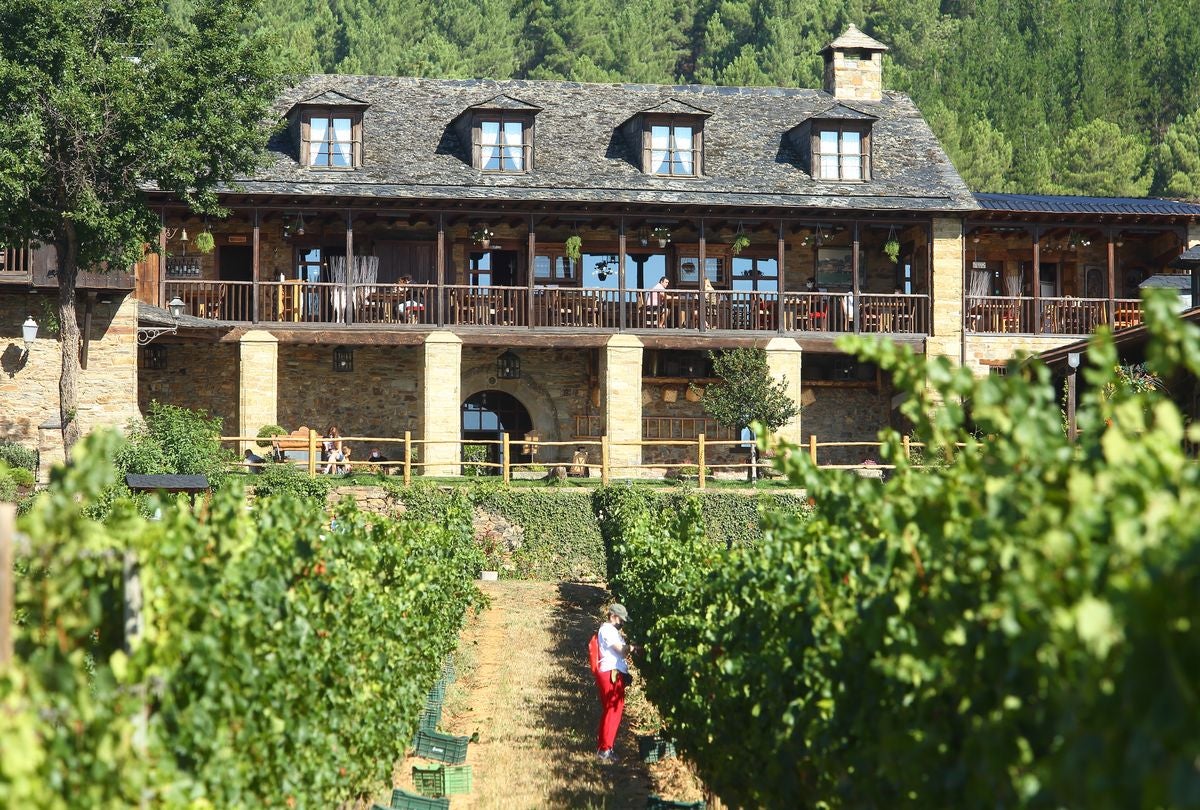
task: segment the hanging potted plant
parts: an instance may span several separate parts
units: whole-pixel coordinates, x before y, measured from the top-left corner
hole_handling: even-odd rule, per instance
[[[483,249],[488,249],[494,234],[488,227],[481,227],[471,231],[471,238],[473,242]]]
[[[888,238],[883,247],[883,251],[890,261],[894,264],[898,263],[900,249],[900,245],[894,227],[889,229]]]
[[[731,245],[731,251],[732,255],[739,255],[744,249],[750,245],[750,240],[748,236],[740,227],[738,231],[735,235]]]
[[[653,238],[656,239],[660,248],[665,248],[671,239],[671,232],[669,228],[665,226],[657,226],[653,229],[652,234]]]
[[[564,241],[564,251],[567,258],[573,262],[577,262],[581,259],[582,253],[582,242],[581,237],[577,234],[573,234]]]
[[[215,248],[215,240],[213,234],[206,229],[206,230],[197,235],[194,241],[194,246],[197,251],[202,254],[207,254],[212,252]]]

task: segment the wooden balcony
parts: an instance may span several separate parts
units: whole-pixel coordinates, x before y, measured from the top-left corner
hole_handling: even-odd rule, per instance
[[[41,245],[33,247],[25,246],[13,248],[0,248],[0,284],[18,284],[44,288],[57,288],[59,263],[56,249],[53,245]],[[76,286],[79,290],[112,291],[128,292],[134,290],[134,273],[129,271],[115,272],[81,271],[78,276]]]
[[[1031,297],[985,296],[978,297],[968,296],[963,321],[967,332],[981,334],[1015,334],[1077,336],[1089,334],[1099,326],[1110,325],[1115,329],[1130,328],[1142,324],[1142,308],[1140,299],[1106,299],[1092,298],[1046,297],[1035,300]]]
[[[856,299],[849,293],[786,293],[719,290],[617,290],[605,288],[437,285],[419,284],[344,284],[299,281],[243,282],[187,280],[166,280],[165,299],[179,298],[191,316],[220,322],[400,328],[475,327],[534,330],[718,332],[729,333],[861,332],[883,334],[927,335],[929,316],[928,295],[862,294]]]

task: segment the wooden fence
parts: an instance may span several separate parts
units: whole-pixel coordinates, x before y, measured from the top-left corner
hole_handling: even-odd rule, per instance
[[[742,439],[710,439],[702,432],[694,439],[646,439],[622,442],[612,441],[606,436],[570,441],[556,441],[515,439],[505,432],[499,439],[483,440],[446,439],[442,440],[417,439],[408,430],[400,437],[343,436],[338,439],[344,445],[396,448],[391,454],[384,452],[387,461],[373,462],[361,457],[340,462],[321,460],[319,451],[326,438],[310,428],[304,447],[295,434],[274,437],[276,445],[283,444],[293,457],[283,459],[305,470],[311,478],[329,472],[356,471],[401,475],[405,486],[429,467],[443,468],[456,467],[493,472],[507,485],[517,472],[563,467],[572,475],[590,477],[597,473],[605,486],[615,477],[648,477],[636,473],[660,474],[665,470],[695,478],[699,488],[704,489],[717,470],[742,471],[748,476],[752,466],[747,449],[747,460],[727,463],[709,463],[709,451],[724,447],[746,447]],[[804,447],[815,465],[823,469],[862,470],[891,470],[896,466],[869,461],[855,464],[821,463],[821,451],[860,448],[875,452],[883,450],[880,442],[821,442],[812,434]],[[688,461],[632,464],[612,459],[612,448],[683,447]],[[565,447],[586,451],[586,458],[559,462],[513,462],[514,445],[518,454],[537,456],[542,449]],[[435,446],[456,446],[458,461],[425,460],[424,447]],[[467,446],[496,447],[499,460],[467,460],[462,457]],[[253,447],[259,442],[272,440],[256,436],[221,436],[221,442]],[[904,436],[902,446],[907,459],[924,446]],[[773,461],[759,457],[758,470],[770,470]],[[246,469],[256,466],[243,460],[237,466]],[[592,451],[598,452],[598,459],[593,460]],[[397,450],[401,458],[394,459]]]

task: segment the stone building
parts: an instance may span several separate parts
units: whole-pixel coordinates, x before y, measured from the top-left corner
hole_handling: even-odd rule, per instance
[[[606,437],[614,468],[695,460],[689,449],[637,444],[644,440],[734,439],[734,433],[706,419],[698,399],[711,378],[708,351],[759,345],[805,409],[779,433],[793,441],[870,441],[895,419],[893,390],[884,374],[839,352],[834,339],[847,332],[876,334],[985,371],[1019,349],[1041,351],[1076,339],[1102,323],[1121,329],[1141,322],[1136,286],[1200,241],[1200,207],[1177,202],[971,194],[910,98],[881,88],[885,46],[852,27],[822,51],[827,66],[822,89],[577,84],[529,81],[457,81],[361,76],[310,76],[284,94],[276,109],[287,125],[269,146],[270,164],[222,194],[231,216],[219,222],[197,218],[176,200],[150,195],[163,223],[157,250],[128,278],[84,284],[90,351],[82,398],[86,424],[125,423],[152,400],[204,408],[224,419],[227,434],[252,435],[263,425],[339,427],[344,435],[422,439],[426,473],[456,473],[461,441],[511,434],[513,458],[521,458],[526,435],[551,443],[534,461],[568,460],[577,445]],[[0,392],[0,435],[43,445],[54,431],[57,350],[45,335],[21,363],[7,352]],[[43,250],[6,252],[0,271],[0,315],[10,338],[52,284],[54,257]],[[715,447],[709,463],[738,460],[738,447]],[[823,461],[861,461],[861,450],[829,451]],[[212,234],[215,250],[197,251],[200,233]],[[181,317],[167,312],[173,299],[184,305]]]

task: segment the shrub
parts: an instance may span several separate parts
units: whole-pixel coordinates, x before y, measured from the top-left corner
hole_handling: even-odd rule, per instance
[[[221,419],[209,416],[205,410],[193,410],[154,401],[150,404],[144,423],[129,427],[127,446],[117,454],[116,464],[120,473],[205,475],[214,487],[220,484],[234,458],[233,452],[222,447],[218,439],[221,435]]]
[[[283,435],[287,435],[288,431],[281,426],[272,424],[261,427],[256,434],[260,440],[255,443],[260,448],[268,448],[272,447],[271,437]]]
[[[37,451],[9,441],[0,441],[0,460],[7,464],[11,468],[18,468],[27,470],[36,474],[39,460]]]
[[[480,476],[488,474],[489,469],[481,465],[488,461],[488,446],[481,444],[462,444],[462,459],[463,463],[462,472],[463,476]]]
[[[306,472],[289,463],[267,463],[259,474],[250,479],[257,497],[287,494],[302,500],[324,504],[333,485],[332,480],[327,476],[310,477]]]

